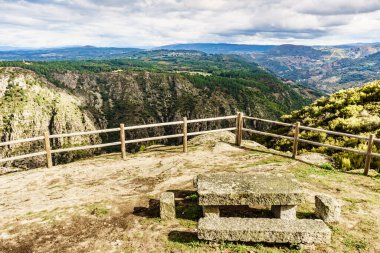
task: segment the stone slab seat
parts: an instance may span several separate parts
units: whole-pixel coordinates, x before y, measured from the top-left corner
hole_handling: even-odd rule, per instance
[[[216,174],[198,175],[198,176],[194,183],[196,185],[199,196],[199,204],[203,206],[234,205],[262,205],[266,206],[277,205],[297,205],[304,202],[304,193],[296,180],[293,176],[280,174],[274,175],[259,174],[253,175],[228,174]]]
[[[230,241],[253,242],[282,243],[318,244],[331,242],[331,232],[327,225],[321,220],[312,220],[306,219],[290,220],[259,218],[241,218],[235,217],[231,218],[223,217],[207,217],[199,219],[198,230],[198,238],[200,239],[214,241]]]

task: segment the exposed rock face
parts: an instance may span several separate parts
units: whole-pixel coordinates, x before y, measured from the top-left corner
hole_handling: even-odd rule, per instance
[[[16,68],[1,68],[0,73],[0,137],[2,142],[31,137],[40,136],[46,131],[53,134],[67,133],[81,131],[90,131],[96,129],[91,115],[81,109],[82,105],[78,99],[71,95],[51,85],[46,80],[39,78],[34,72]],[[5,157],[19,155],[43,150],[43,143],[36,140],[36,142],[17,144],[0,148],[0,156]],[[86,145],[100,142],[99,137],[92,135],[87,136],[80,136],[68,138],[53,139],[51,144],[53,148],[66,147],[77,145]],[[45,165],[45,157],[35,157],[37,158],[14,162],[14,165],[31,167]],[[80,153],[76,152],[55,155],[54,160],[70,160],[76,157],[86,156],[94,151],[85,151]]]
[[[15,68],[1,68],[0,73],[0,80],[1,108],[0,137],[4,141],[37,136],[48,130],[52,133],[61,133],[118,127],[121,122],[127,126],[181,120],[183,116],[191,119],[230,115],[235,114],[239,111],[260,117],[274,118],[292,107],[303,96],[292,93],[290,88],[268,80],[261,84],[269,89],[264,91],[253,87],[227,88],[218,85],[209,80],[201,80],[195,81],[188,76],[172,72],[122,71],[113,72],[79,71],[75,72],[67,70],[59,72],[51,69],[48,74],[44,74],[54,85],[39,77],[33,72]],[[154,136],[176,134],[182,132],[182,125],[175,125],[130,131],[126,131],[126,139],[133,139]],[[189,132],[228,127],[235,125],[235,119],[220,121],[192,123],[187,126]],[[98,137],[84,136],[65,140],[54,140],[52,147],[65,147],[75,144],[95,143],[100,141]],[[42,148],[42,142],[32,146],[16,146],[1,150],[3,156],[21,154],[28,150],[33,152],[38,151]],[[54,157],[56,161],[69,161],[75,156],[88,154],[88,152],[71,152],[66,154]],[[102,142],[114,142],[119,140],[118,132],[100,135]],[[161,141],[159,142],[179,144],[181,138]],[[136,144],[127,146],[129,151],[138,150],[139,146]],[[273,97],[270,90],[275,90],[278,94]],[[268,104],[260,103],[265,100]]]
[[[235,114],[237,110],[237,101],[227,94],[218,90],[216,90],[210,94],[206,88],[204,90],[197,88],[185,78],[179,75],[164,73],[138,72],[127,73],[123,72],[112,72],[91,74],[78,74],[74,72],[67,72],[63,73],[55,73],[54,77],[61,82],[67,87],[73,90],[73,93],[82,98],[89,107],[93,108],[97,108],[99,114],[103,115],[110,126],[122,122],[133,124],[137,124],[155,122],[164,122],[184,117],[193,118],[199,118],[207,116]]]
[[[85,74],[78,74],[70,71],[63,73],[55,73],[54,77],[61,82],[68,88],[85,104],[87,109],[95,116],[95,123],[100,128],[118,127],[121,122],[127,126],[181,120],[183,116],[191,119],[230,115],[238,113],[239,102],[230,95],[219,89],[211,91],[206,87],[202,89],[195,86],[183,76],[170,73],[132,72],[113,72]],[[144,129],[137,131],[126,131],[126,139],[141,138],[156,135],[175,134],[181,131],[181,125],[174,126]],[[193,124],[188,124],[188,132],[199,131],[214,128],[231,126],[235,124],[234,119],[227,122],[218,121]],[[252,111],[263,110],[258,108],[245,108]]]

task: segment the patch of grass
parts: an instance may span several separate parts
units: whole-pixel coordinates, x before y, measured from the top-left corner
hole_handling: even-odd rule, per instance
[[[277,248],[273,247],[266,247],[263,245],[259,243],[255,244],[254,243],[250,243],[244,244],[246,243],[232,242],[224,242],[219,245],[219,250],[223,252],[244,253],[252,252],[259,253],[271,253],[290,252],[294,253],[299,252],[301,252],[301,247],[297,244],[292,244],[288,247],[287,245],[284,249],[281,245]]]
[[[164,221],[162,219],[158,217],[152,218],[145,218],[145,217],[138,222],[142,225],[150,225],[156,223],[160,224]]]
[[[300,219],[314,219],[315,217],[315,213],[313,212],[297,212],[297,218]]]
[[[184,219],[178,219],[179,224],[182,226],[189,228],[197,228],[197,226],[198,222],[196,221]]]
[[[198,194],[196,193],[194,193],[190,195],[185,197],[185,199],[190,201],[193,202],[197,202],[198,198]]]
[[[88,213],[92,215],[94,215],[98,217],[101,217],[109,214],[109,209],[106,208],[96,204],[93,204],[87,207],[87,209]]]
[[[320,166],[322,169],[329,170],[334,170],[335,169],[333,165],[329,163],[325,163]]]
[[[195,221],[200,218],[201,212],[201,207],[196,204],[186,205],[182,205],[180,202],[177,206],[176,204],[176,214],[178,218],[181,218]]]
[[[169,233],[169,240],[167,241],[165,246],[170,250],[182,250],[186,252],[192,251],[198,248],[208,246],[206,242],[202,241],[199,240],[196,233],[181,231],[173,231]]]
[[[350,237],[345,238],[343,243],[344,243],[345,246],[351,249],[362,250],[363,250],[367,249],[368,245],[366,244],[368,243],[363,240],[354,238],[352,236],[348,236]]]
[[[273,156],[266,157],[257,161],[253,163],[248,164],[247,168],[248,167],[249,167],[261,165],[271,164],[276,163],[276,164],[280,163],[285,163],[290,162],[290,158],[287,158],[279,156],[271,155]]]

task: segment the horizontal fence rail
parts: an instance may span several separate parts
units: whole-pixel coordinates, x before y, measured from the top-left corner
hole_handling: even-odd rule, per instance
[[[293,124],[276,121],[258,118],[246,116],[242,118],[246,119],[258,121],[275,124],[283,126],[292,127],[294,130],[294,137],[280,135],[244,128],[241,130],[248,132],[278,138],[282,138],[286,139],[293,140],[293,158],[297,157],[298,147],[298,142],[306,143],[307,144],[329,148],[339,150],[346,151],[359,154],[366,155],[366,161],[365,163],[364,174],[368,175],[371,160],[371,156],[380,157],[380,154],[376,153],[372,153],[372,148],[375,141],[380,143],[380,139],[375,138],[373,134],[368,137],[364,136],[345,133],[310,127],[305,126],[301,126],[299,122]],[[343,147],[312,141],[299,138],[299,134],[300,130],[304,130],[320,132],[328,134],[336,135],[346,137],[359,139],[368,141],[368,145],[367,151],[364,151],[356,149]]]
[[[189,136],[194,136],[209,133],[214,133],[224,131],[236,131],[236,145],[241,146],[243,132],[262,135],[277,138],[287,139],[293,141],[293,159],[297,156],[299,142],[317,146],[351,152],[366,156],[364,172],[367,176],[370,167],[371,157],[380,157],[380,154],[372,152],[374,142],[380,142],[380,139],[375,137],[375,135],[365,136],[351,134],[304,126],[301,126],[298,122],[294,124],[271,120],[248,116],[244,116],[241,112],[236,115],[210,118],[188,120],[185,116],[182,121],[177,121],[130,126],[125,126],[122,124],[117,128],[104,129],[91,131],[56,134],[51,135],[47,132],[42,136],[4,142],[0,142],[0,147],[13,145],[23,143],[38,141],[44,141],[45,150],[44,151],[4,158],[0,159],[1,163],[30,158],[32,157],[46,155],[47,167],[53,167],[52,154],[81,150],[94,149],[115,146],[121,146],[121,153],[122,159],[126,159],[126,150],[125,145],[135,143],[175,138],[183,138],[183,151],[187,153],[187,140]],[[111,133],[113,132],[119,132],[120,136],[120,141],[90,145],[72,147],[55,149],[51,149],[50,142],[51,139],[106,133]],[[312,131],[335,135],[367,141],[369,146],[366,151],[332,145],[299,138],[300,130]],[[177,125],[182,125],[182,133],[136,139],[125,140],[125,131],[167,126],[174,126]],[[293,128],[293,136],[282,135],[251,129],[244,127],[244,119],[263,122]],[[236,125],[232,127],[192,132],[188,132],[188,124],[217,121],[236,119]]]
[[[0,147],[3,146],[5,146],[17,144],[21,143],[30,142],[41,140],[45,139],[44,138],[43,136],[40,136],[31,138],[16,140],[5,142],[0,142]]]
[[[16,140],[5,142],[0,142],[0,147],[29,142],[44,140],[45,151],[27,154],[4,158],[0,158],[0,162],[2,163],[39,156],[46,155],[47,163],[47,167],[52,167],[52,154],[82,150],[94,149],[121,145],[122,158],[125,159],[125,145],[128,144],[159,140],[175,138],[186,138],[184,151],[187,151],[187,136],[194,136],[202,134],[209,133],[232,130],[236,130],[236,127],[218,129],[214,130],[209,130],[187,133],[187,125],[192,123],[209,122],[221,120],[236,119],[236,114],[231,116],[219,117],[199,119],[189,120],[185,118],[181,121],[166,122],[131,126],[125,126],[122,123],[119,128],[114,128],[80,132],[57,134],[50,135],[49,133],[45,133],[44,136],[39,136],[31,138]],[[72,147],[55,149],[51,149],[50,144],[50,139],[61,138],[107,133],[111,133],[112,132],[120,132],[120,141],[108,143]],[[182,125],[184,131],[186,128],[186,133],[158,136],[137,139],[125,140],[125,131],[167,126],[173,126],[175,125]]]

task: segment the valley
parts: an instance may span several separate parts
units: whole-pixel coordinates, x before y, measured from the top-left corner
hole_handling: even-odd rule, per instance
[[[190,119],[232,115],[239,111],[260,117],[277,119],[282,115],[307,105],[320,96],[319,92],[301,85],[283,82],[274,75],[263,70],[256,64],[248,62],[240,56],[228,55],[210,55],[193,51],[156,51],[139,53],[135,59],[72,61],[27,62],[15,61],[0,61],[1,94],[0,99],[1,116],[0,121],[1,142],[42,135],[47,129],[50,134],[56,134],[118,127],[121,122],[127,126],[181,120],[183,116]],[[59,139],[51,144],[53,148],[60,148],[116,141],[118,136],[114,134],[103,134],[92,138],[88,137],[65,138]],[[43,147],[41,142],[29,146],[20,144],[0,148],[0,153],[5,157],[24,154],[33,151],[40,151]],[[153,135],[175,134],[180,130],[180,126],[127,132],[127,138],[143,138]],[[54,156],[55,163],[67,162],[101,152],[111,152],[112,148],[102,150],[80,151]],[[24,168],[39,167],[44,163],[43,159],[32,158],[6,164]],[[220,123],[214,123],[194,125],[190,130],[200,131],[220,127]],[[141,145],[128,145],[128,150],[134,152],[139,150]],[[176,143],[164,141],[163,143],[172,144]]]

